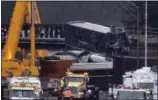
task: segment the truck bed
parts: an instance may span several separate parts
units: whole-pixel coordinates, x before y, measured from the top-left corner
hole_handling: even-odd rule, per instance
[[[65,76],[65,72],[67,71],[67,67],[68,69],[72,64],[73,62],[74,64],[75,60],[42,60],[40,63],[41,68],[40,72],[40,76],[39,74],[40,78],[41,84],[45,94],[50,95],[57,95],[57,91],[56,90],[60,85],[60,78],[64,76]],[[51,93],[53,94],[50,94]]]

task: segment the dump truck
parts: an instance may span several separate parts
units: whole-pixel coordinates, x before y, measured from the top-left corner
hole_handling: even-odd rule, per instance
[[[75,73],[68,71],[67,73],[66,71],[66,76],[64,77],[64,81],[66,85],[63,90],[63,92],[67,89],[65,88],[69,88],[70,89],[72,93],[72,97],[78,99],[84,99],[85,97],[86,90],[86,86],[88,74],[86,72],[84,73]],[[64,96],[63,97],[64,99]]]
[[[108,91],[109,85],[112,84],[113,70],[112,71],[113,67],[113,61],[104,61],[106,62],[96,63],[73,63],[71,67],[70,66],[70,71],[74,73],[81,73],[83,74],[84,72],[88,73],[88,79],[86,83],[86,96],[85,96],[86,98],[97,99],[104,99],[107,91]]]
[[[74,63],[77,61],[75,60],[62,60],[54,58],[55,59],[50,58],[52,59],[44,59],[40,61],[40,67],[41,65],[40,73],[39,77],[42,85],[42,88],[44,92],[46,95],[51,94],[53,96],[59,95],[58,94],[58,88],[60,88],[60,79],[65,76],[66,76],[67,69],[69,69],[73,62]]]

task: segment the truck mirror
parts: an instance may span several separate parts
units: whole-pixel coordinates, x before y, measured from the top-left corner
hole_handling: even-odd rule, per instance
[[[87,79],[89,83],[89,76]]]
[[[42,91],[40,91],[40,95],[44,94],[42,92]]]

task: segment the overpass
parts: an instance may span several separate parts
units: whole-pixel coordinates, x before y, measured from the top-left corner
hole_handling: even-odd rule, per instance
[[[62,46],[65,45],[64,31],[64,26],[63,24],[59,25],[55,24],[57,25],[54,24],[50,25],[39,24],[41,25],[35,25],[36,29],[35,33],[36,35],[35,40],[36,38],[36,44],[37,46],[41,46],[50,45],[47,47],[57,45],[58,47],[58,45]],[[26,44],[27,45],[29,45],[30,41],[30,36],[29,38],[30,32],[30,27],[31,25],[26,24],[28,25],[24,25],[21,32],[20,43],[19,43],[22,47],[25,46],[24,48],[27,48]],[[1,43],[3,47],[5,41],[7,37],[7,34],[9,26],[8,24],[2,24],[1,27]],[[15,38],[17,37],[12,37]]]

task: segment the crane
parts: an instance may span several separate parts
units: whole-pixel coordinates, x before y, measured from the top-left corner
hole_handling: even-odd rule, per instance
[[[31,6],[31,2],[28,2],[26,16],[26,23],[31,24],[32,19],[31,16],[34,16],[34,23],[37,24],[41,24],[41,21],[38,9],[37,2],[33,2],[33,5],[32,3],[34,10],[35,11],[32,11],[34,13],[31,13]],[[34,47],[35,41],[33,40],[35,40],[34,36],[35,38],[34,34],[31,34],[30,39],[31,37],[31,53],[32,51],[31,55],[32,54],[31,58],[32,56],[32,63],[34,63],[34,59],[37,58],[41,58],[49,56],[48,55],[48,50],[42,49],[35,50],[35,45]],[[35,30],[34,27],[33,30]],[[34,31],[33,33],[35,33]]]
[[[8,34],[3,50],[2,63],[2,77],[6,77],[19,76],[28,75],[37,76],[39,75],[39,71],[37,67],[35,65],[35,38],[34,40],[35,32],[35,28],[34,23],[36,24],[40,24],[41,23],[37,6],[36,2],[26,1],[16,1],[9,27]],[[31,63],[29,64],[24,64],[23,61],[24,58],[19,60],[18,58],[17,60],[17,55],[22,53],[22,50],[18,48],[19,38],[20,40],[20,35],[25,18],[26,16],[26,22],[28,23],[32,23],[31,26],[31,31],[30,35],[31,41]],[[30,17],[34,14],[31,10],[31,8],[35,10],[35,17]],[[32,19],[35,19],[33,23],[33,21]]]
[[[34,20],[35,24],[41,24],[41,21],[38,9],[37,2],[33,2],[34,8],[34,18],[35,16]],[[26,15],[26,22],[30,24],[31,24],[31,19],[32,21],[31,15],[32,17],[31,8],[31,1],[28,1]]]

